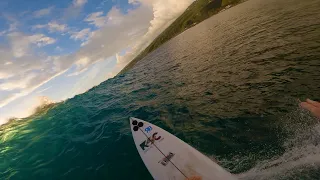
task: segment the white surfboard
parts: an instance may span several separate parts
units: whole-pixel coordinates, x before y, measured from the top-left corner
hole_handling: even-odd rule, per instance
[[[236,180],[235,177],[210,159],[186,143],[164,130],[148,122],[135,118],[130,118],[131,129],[136,147],[145,165],[155,180],[187,180],[193,177],[201,177],[201,180]]]

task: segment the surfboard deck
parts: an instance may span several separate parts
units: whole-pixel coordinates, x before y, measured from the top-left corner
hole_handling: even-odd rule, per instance
[[[130,118],[131,129],[134,141],[137,149],[145,165],[154,179],[159,180],[187,180],[193,177],[201,177],[201,180],[236,180],[236,178],[230,173],[225,170],[220,166],[194,148],[192,147],[175,136],[157,126],[137,118]]]

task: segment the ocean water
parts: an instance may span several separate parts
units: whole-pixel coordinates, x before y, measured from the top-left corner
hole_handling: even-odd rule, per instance
[[[132,179],[147,180],[152,179],[140,158],[134,145],[129,126],[129,117],[133,116],[149,121],[171,132],[211,158],[216,158],[221,165],[244,180],[275,179],[279,180],[292,179],[317,180],[320,176],[320,126],[318,120],[298,107],[299,99],[307,98],[320,99],[320,0],[250,0],[223,12],[186,31],[144,58],[131,70],[125,74],[106,81],[86,92],[56,106],[43,114],[0,127],[0,179],[50,179],[118,179]]]

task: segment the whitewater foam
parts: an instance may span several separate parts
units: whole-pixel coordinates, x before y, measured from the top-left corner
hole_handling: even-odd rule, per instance
[[[279,179],[299,179],[303,178],[304,180],[311,179],[315,179],[315,177],[319,177],[320,173],[320,123],[313,124],[311,127],[310,125],[307,131],[307,124],[315,120],[315,119],[306,113],[300,110],[298,113],[291,114],[288,119],[297,121],[302,120],[306,120],[300,122],[299,128],[293,130],[291,129],[294,133],[284,141],[283,145],[285,149],[285,152],[281,156],[275,157],[269,160],[263,161],[258,162],[255,167],[244,173],[238,175],[239,179],[248,180],[256,180]],[[293,128],[290,124],[286,128]]]

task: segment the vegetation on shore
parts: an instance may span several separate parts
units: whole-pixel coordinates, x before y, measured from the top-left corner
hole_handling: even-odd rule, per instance
[[[235,5],[244,1],[245,0],[197,0],[191,4],[183,14],[179,17],[164,31],[160,35],[143,51],[136,57],[125,67],[121,70],[119,74],[124,73],[130,69],[140,60],[145,57],[145,56],[159,47],[163,44],[184,31],[192,27],[206,19],[218,13],[223,9],[230,5]]]

